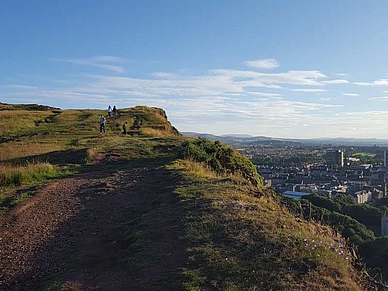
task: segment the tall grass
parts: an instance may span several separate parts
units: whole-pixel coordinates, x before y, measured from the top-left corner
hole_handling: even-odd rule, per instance
[[[45,180],[56,176],[56,172],[54,166],[48,163],[28,163],[25,165],[21,165],[17,166],[13,165],[0,165],[0,187],[15,187],[44,181]]]

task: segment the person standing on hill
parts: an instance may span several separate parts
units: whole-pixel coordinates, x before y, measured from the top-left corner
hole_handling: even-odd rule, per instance
[[[117,110],[116,106],[114,106],[112,112],[113,110],[113,114],[116,118],[117,114]]]
[[[122,127],[123,131],[122,134],[125,135],[127,134],[127,122],[126,120]]]
[[[110,105],[108,107],[108,111],[107,109],[108,113],[108,117],[111,117],[112,109]]]
[[[104,116],[102,115],[101,114],[100,121],[100,133],[104,132],[105,134],[105,126],[106,120]]]

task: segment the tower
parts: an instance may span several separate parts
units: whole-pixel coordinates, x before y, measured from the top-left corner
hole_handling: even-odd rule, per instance
[[[344,152],[341,150],[337,150],[333,151],[329,151],[327,152],[325,157],[328,164],[335,165],[342,167],[344,166]]]

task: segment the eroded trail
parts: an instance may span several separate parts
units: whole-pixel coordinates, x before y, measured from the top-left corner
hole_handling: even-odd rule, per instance
[[[140,167],[115,170],[103,170],[51,182],[43,188],[32,198],[2,216],[0,222],[0,290],[172,290],[176,288],[171,281],[186,264],[186,257],[182,240],[183,230],[183,207],[173,192],[180,178],[161,168]]]

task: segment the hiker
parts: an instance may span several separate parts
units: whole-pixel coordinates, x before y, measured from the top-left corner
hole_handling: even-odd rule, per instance
[[[102,115],[101,114],[100,121],[100,133],[104,132],[105,134],[105,124],[106,120],[104,116]]]
[[[111,117],[112,109],[110,105],[108,107],[108,111],[107,109],[108,113],[108,117]]]
[[[126,120],[122,127],[123,131],[122,134],[125,135],[127,134],[127,122]]]
[[[112,112],[113,110],[113,114],[116,118],[117,114],[117,111],[116,106],[114,106]]]

